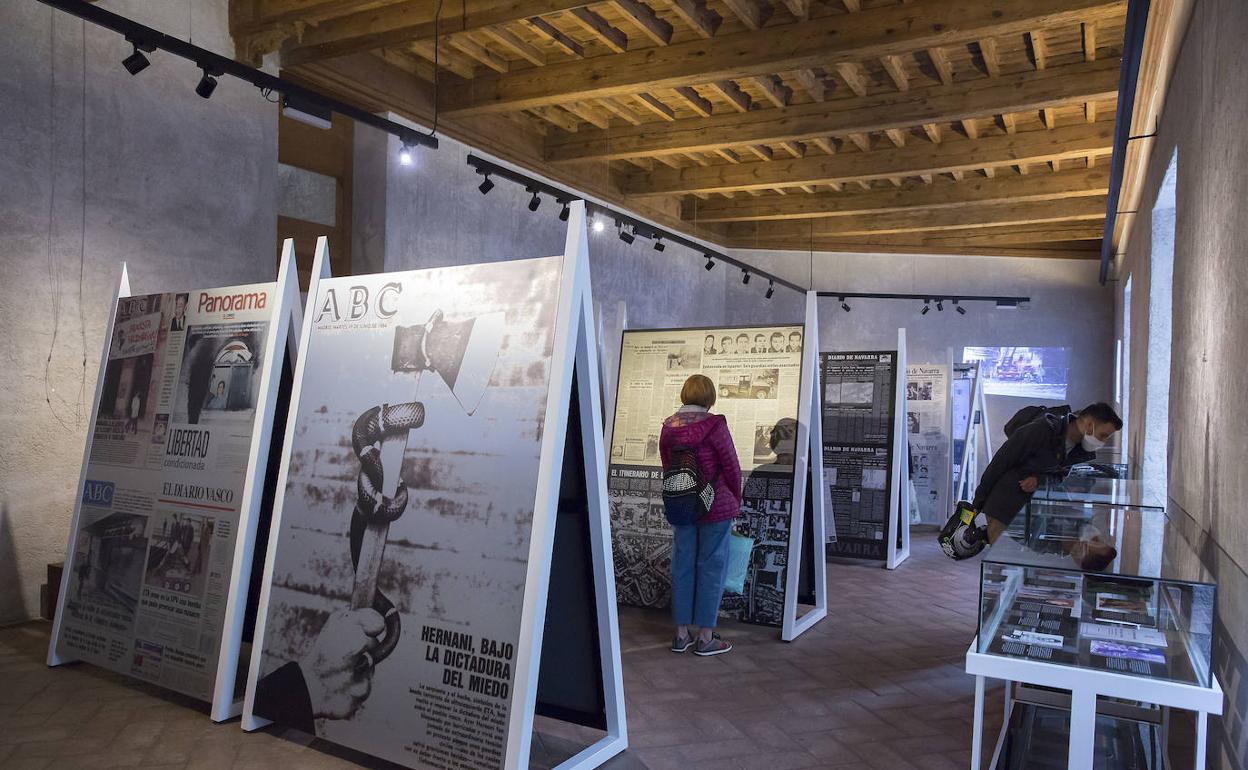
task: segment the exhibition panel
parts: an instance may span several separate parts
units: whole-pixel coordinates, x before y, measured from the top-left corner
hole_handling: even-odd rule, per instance
[[[951,401],[949,397],[950,366],[940,364],[908,364],[907,369],[906,399],[907,435],[912,462],[911,477],[918,519],[911,522],[942,523],[952,506],[949,498],[951,431]]]
[[[253,730],[271,720],[405,766],[419,768],[514,768],[527,766],[534,713],[544,692],[551,706],[606,731],[608,736],[565,765],[592,768],[625,747],[617,630],[607,542],[601,427],[583,206],[576,203],[564,256],[337,278],[329,277],[324,238],[318,248],[282,466],[248,685],[244,727]],[[596,677],[572,689],[538,685],[552,557],[559,574],[579,573],[589,590],[548,594],[564,615],[578,618],[576,636],[587,649],[564,649]],[[565,461],[582,471],[564,476]]]
[[[716,412],[726,416],[744,476],[743,510],[736,529],[755,541],[743,592],[724,594],[720,616],[759,624],[781,626],[786,618],[788,568],[802,563],[791,537],[795,495],[795,456],[809,449],[799,444],[799,402],[803,393],[803,325],[625,331],[623,337],[608,481],[618,589],[621,603],[662,608],[670,603],[672,531],[664,515],[659,435],[664,420],[678,408],[681,386],[692,374],[705,374],[717,387]]]
[[[900,383],[900,373],[906,371],[904,329],[899,330],[897,350],[864,352],[825,352],[820,355],[825,518],[829,521],[826,556],[880,560],[891,570],[909,555],[908,482],[909,453],[905,387]]]
[[[259,516],[288,329],[299,308],[292,246],[288,240],[277,283],[131,295],[125,265],[102,355],[91,428],[84,455],[79,498],[72,523],[48,659],[49,665],[84,660],[212,703],[212,718],[222,720],[238,714],[235,683],[256,529]]]

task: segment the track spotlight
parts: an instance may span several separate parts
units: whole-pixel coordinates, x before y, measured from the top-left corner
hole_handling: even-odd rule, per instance
[[[410,146],[404,144],[401,149],[399,155],[399,161],[402,166],[412,166],[413,158]]]
[[[122,63],[125,68],[132,76],[137,74],[145,69],[150,65],[150,61],[139,49],[137,45],[134,48],[133,53],[125,58]]]
[[[662,252],[665,248],[665,244],[663,244],[661,237],[657,237],[654,242],[653,247],[655,251]]]
[[[750,278],[749,271],[743,268],[742,271],[742,281],[743,285],[748,285]]]
[[[959,305],[958,300],[955,299],[951,301],[953,305],[958,314],[963,315],[967,312],[965,308]]]
[[[844,296],[838,298],[841,304],[841,308],[846,312],[850,312],[852,308],[848,305]]]
[[[635,240],[635,236],[626,229],[622,223],[617,222],[618,234],[619,239],[630,246]]]
[[[931,308],[929,300],[924,300],[924,304],[920,312],[920,315],[925,315],[929,313]]]
[[[772,298],[774,291],[774,281],[770,279],[769,280],[768,288],[765,293],[765,298],[768,299]]]
[[[707,261],[704,268],[708,271],[712,270],[715,266],[714,260],[709,256],[707,256]]]
[[[484,175],[484,180],[478,187],[479,191],[484,195],[489,193],[494,188],[495,184],[490,178],[488,173]]]
[[[569,220],[570,214],[570,204],[566,201],[562,203],[562,208],[559,215],[559,220],[565,222]]]
[[[943,302],[941,299],[937,299],[936,302],[936,307],[938,312],[943,312]]]
[[[205,67],[201,67],[202,73],[201,78],[195,88],[195,93],[204,99],[209,99],[212,95],[217,85],[215,74]]]
[[[528,210],[532,212],[536,211],[539,207],[541,203],[541,200],[537,190],[533,188],[526,188],[526,191],[531,192],[532,196],[528,204]]]
[[[604,231],[605,227],[604,223],[599,217],[595,217],[592,228],[595,233],[600,233]]]

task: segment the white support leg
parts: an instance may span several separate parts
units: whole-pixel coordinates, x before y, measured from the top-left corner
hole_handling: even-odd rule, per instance
[[[1087,689],[1072,690],[1068,766],[1069,770],[1093,770],[1093,759],[1097,696],[1095,690]]]
[[[985,677],[976,675],[975,694],[971,760],[970,770],[981,770],[982,738],[984,715],[984,705]]]

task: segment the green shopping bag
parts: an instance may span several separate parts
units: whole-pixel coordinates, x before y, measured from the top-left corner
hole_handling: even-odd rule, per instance
[[[750,562],[754,542],[752,538],[733,530],[729,533],[727,566],[725,584],[725,592],[739,594],[743,593],[745,580]]]

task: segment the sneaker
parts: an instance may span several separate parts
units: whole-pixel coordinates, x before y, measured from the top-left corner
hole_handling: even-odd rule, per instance
[[[732,650],[732,644],[722,639],[718,633],[714,633],[711,640],[705,642],[698,640],[694,654],[700,656],[711,656],[726,653]]]
[[[690,649],[690,647],[694,646],[694,641],[692,637],[678,637],[680,636],[674,638],[671,648],[672,652],[677,653],[683,653]]]

